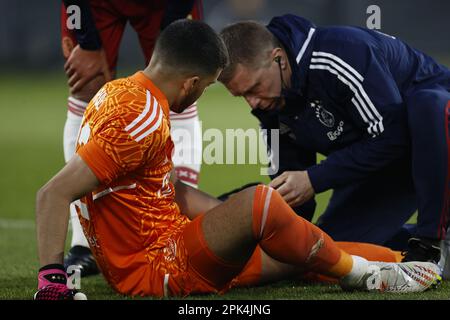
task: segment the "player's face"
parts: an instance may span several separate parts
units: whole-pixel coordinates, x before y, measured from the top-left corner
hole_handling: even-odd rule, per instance
[[[276,110],[283,107],[284,101],[280,96],[282,86],[279,67],[274,60],[267,65],[258,68],[248,67],[238,63],[233,78],[227,83],[225,85],[230,92],[235,96],[243,96],[245,99],[252,109],[260,109],[266,111]]]
[[[187,108],[193,104],[194,102],[198,100],[208,86],[216,82],[219,75],[222,70],[223,69],[219,69],[215,74],[207,76],[202,77],[198,77],[198,80],[192,83],[184,93],[180,95],[178,102],[173,106],[172,106],[171,110],[177,113],[181,113]]]

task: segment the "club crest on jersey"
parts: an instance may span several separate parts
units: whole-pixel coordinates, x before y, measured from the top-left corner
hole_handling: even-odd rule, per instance
[[[333,114],[327,110],[322,106],[322,102],[318,100],[316,100],[312,102],[311,101],[310,106],[315,109],[315,113],[318,120],[325,126],[330,128],[334,126],[335,122],[335,119]]]

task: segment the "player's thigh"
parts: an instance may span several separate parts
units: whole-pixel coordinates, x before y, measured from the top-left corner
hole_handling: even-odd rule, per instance
[[[251,187],[240,192],[206,213],[202,222],[202,231],[206,242],[209,248],[217,255],[226,261],[238,263],[244,263],[248,260],[252,253],[256,244],[252,231],[253,219],[252,215],[253,201],[256,187]]]
[[[129,12],[130,16],[130,24],[137,34],[139,42],[145,57],[145,63],[148,64],[152,55],[155,44],[161,28],[161,24],[164,14],[164,6],[156,5],[150,1],[146,1],[134,6],[133,12]]]
[[[189,16],[191,18],[194,20],[203,20],[204,16],[203,11],[203,0],[196,0]]]
[[[193,279],[201,279],[211,287],[220,290],[228,287],[231,280],[241,272],[253,252],[256,245],[252,235],[252,203],[254,192],[254,188],[250,188],[234,196],[229,200],[215,208],[202,215],[198,216],[184,228],[183,237],[183,244],[186,249],[189,269],[188,272]]]

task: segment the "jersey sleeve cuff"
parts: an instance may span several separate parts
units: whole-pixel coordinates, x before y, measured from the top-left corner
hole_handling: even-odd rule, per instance
[[[329,177],[325,169],[322,165],[318,164],[307,169],[308,175],[313,188],[315,192],[316,193],[320,193],[325,191],[331,188],[329,185]]]
[[[104,184],[108,184],[117,177],[121,169],[110,157],[95,141],[96,140],[91,140],[86,144],[78,149],[77,153],[86,163],[95,175],[100,182]]]

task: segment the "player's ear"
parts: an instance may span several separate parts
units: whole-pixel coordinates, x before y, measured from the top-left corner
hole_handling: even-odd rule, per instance
[[[200,81],[200,77],[198,76],[191,76],[193,77],[186,78],[183,84],[183,88],[187,94],[193,91],[196,87]]]

